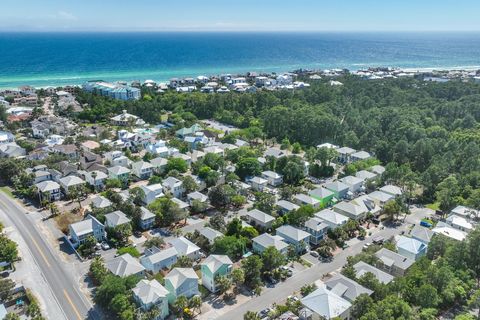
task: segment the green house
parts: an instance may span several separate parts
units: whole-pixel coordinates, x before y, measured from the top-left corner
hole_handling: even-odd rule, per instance
[[[123,183],[127,183],[129,179],[130,175],[130,169],[127,168],[122,166],[116,166],[108,168],[108,175],[110,179],[117,179],[121,181]]]
[[[334,192],[322,187],[320,187],[310,191],[309,194],[311,197],[316,199],[321,202],[320,203],[320,207],[324,208],[329,206],[332,202],[335,195]]]
[[[217,291],[216,287],[215,282],[216,277],[221,276],[229,276],[232,270],[232,266],[233,264],[229,257],[225,255],[210,255],[201,265],[202,279],[202,283],[207,289],[213,293]]]

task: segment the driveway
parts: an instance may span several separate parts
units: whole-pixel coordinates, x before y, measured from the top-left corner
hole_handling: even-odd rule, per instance
[[[399,234],[403,231],[406,231],[414,223],[418,223],[424,216],[425,210],[414,210],[412,214],[406,217],[406,223],[397,227],[386,227],[376,232],[362,241],[358,240],[346,249],[339,252],[332,261],[325,263],[321,262],[314,265],[312,267],[296,273],[290,278],[272,288],[268,288],[264,289],[261,295],[253,298],[220,316],[208,317],[203,319],[239,320],[243,319],[243,315],[248,311],[255,311],[257,312],[270,306],[274,303],[278,303],[286,299],[288,296],[299,292],[302,286],[313,283],[318,280],[324,275],[339,269],[345,265],[347,261],[347,257],[355,255],[361,252],[364,244],[371,241],[372,237],[376,236],[380,236],[386,239]]]

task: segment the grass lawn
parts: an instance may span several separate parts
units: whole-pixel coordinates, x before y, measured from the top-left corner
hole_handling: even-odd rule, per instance
[[[439,210],[439,203],[437,202],[429,204],[427,204],[426,207],[427,208],[434,210]]]
[[[60,230],[66,234],[68,233],[68,225],[82,220],[82,216],[79,214],[74,214],[70,212],[60,214],[54,218]]]
[[[15,197],[10,188],[6,186],[2,186],[1,188],[0,186],[0,191],[4,192],[6,194],[11,198],[15,198]]]

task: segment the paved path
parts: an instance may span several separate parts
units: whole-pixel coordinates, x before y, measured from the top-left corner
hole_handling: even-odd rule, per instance
[[[75,281],[71,273],[68,272],[64,264],[60,259],[54,248],[50,246],[44,235],[41,234],[35,225],[33,219],[26,214],[26,210],[13,200],[0,191],[0,210],[6,213],[13,224],[13,226],[19,233],[27,245],[33,257],[34,261],[38,266],[41,273],[39,276],[44,278],[48,284],[53,294],[55,301],[47,301],[47,309],[52,304],[58,304],[63,312],[64,318],[69,320],[98,319],[102,317],[93,309],[91,304],[83,294],[79,291],[79,283]]]
[[[248,311],[260,311],[270,306],[274,303],[279,303],[283,301],[294,292],[299,292],[301,287],[306,284],[310,284],[320,279],[322,275],[336,270],[346,265],[347,257],[355,255],[361,252],[364,244],[371,241],[371,236],[364,241],[360,241],[337,254],[331,262],[327,263],[319,263],[306,270],[299,272],[285,281],[278,284],[273,288],[264,288],[260,296],[252,298],[247,302],[242,304],[228,312],[220,316],[215,315],[203,317],[203,319],[236,320],[243,320],[243,315]],[[412,224],[418,224],[421,218],[425,217],[425,211],[414,211],[406,218],[406,223],[397,228],[386,228],[375,233],[373,236],[381,236],[387,239],[404,231]]]

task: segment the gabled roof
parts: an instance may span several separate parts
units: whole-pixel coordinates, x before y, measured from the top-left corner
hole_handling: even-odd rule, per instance
[[[176,185],[180,185],[182,182],[182,181],[174,177],[171,177],[171,176],[163,180],[162,185],[170,189],[174,188]]]
[[[202,202],[204,202],[208,200],[208,196],[205,195],[197,191],[195,191],[188,194],[187,193],[187,198],[193,200],[198,200]]]
[[[265,171],[261,172],[262,176],[264,176],[275,179],[278,179],[282,177],[281,175],[273,171],[267,170],[269,171]]]
[[[145,220],[157,217],[151,211],[146,208],[142,206],[141,208],[140,206],[141,214],[141,220]]]
[[[114,227],[124,224],[129,223],[131,220],[122,212],[118,210],[113,212],[112,212],[105,215],[106,220],[106,224],[107,224]]]
[[[284,225],[276,229],[276,233],[281,236],[282,236],[282,234],[296,241],[301,241],[309,238],[310,234],[307,232],[294,227],[290,225]]]
[[[356,177],[361,179],[363,180],[367,180],[375,178],[378,175],[374,173],[366,170],[361,170],[356,173]]]
[[[233,264],[230,258],[226,255],[210,255],[200,264],[204,266],[205,266],[213,273],[214,273],[224,265],[229,265],[231,266]]]
[[[58,190],[60,187],[60,186],[57,182],[49,180],[45,181],[38,183],[35,185],[40,192],[49,192],[54,190]]]
[[[414,261],[388,249],[384,248],[381,249],[375,253],[375,256],[381,260],[384,265],[391,267],[391,266],[395,266],[398,268],[402,270],[407,270],[412,264],[413,266]]]
[[[340,154],[352,154],[356,152],[356,150],[352,148],[348,147],[342,147],[335,150]]]
[[[350,156],[360,159],[366,159],[371,157],[370,153],[369,153],[365,151],[358,151],[354,153]]]
[[[366,213],[367,211],[362,207],[351,202],[347,202],[343,201],[338,203],[332,208],[335,210],[340,210],[341,212],[345,212],[355,217],[361,216],[361,215]]]
[[[195,271],[191,268],[174,268],[173,270],[169,272],[165,279],[166,280],[170,281],[170,282],[174,288],[179,288],[185,281],[189,280],[193,280],[197,281],[198,277]]]
[[[346,277],[341,274],[337,274],[330,279],[324,282],[327,288],[339,296],[347,300],[348,301],[353,302],[358,296],[362,294],[366,294],[371,295],[373,291],[364,287],[356,282]]]
[[[97,226],[99,227],[103,227],[103,223],[102,225],[94,216],[88,215],[84,220],[74,223],[70,225],[70,229],[79,237],[86,234],[91,233],[92,233]]]
[[[321,286],[313,292],[301,299],[301,303],[306,307],[315,313],[327,319],[331,319],[340,316],[345,312],[352,306],[351,303],[329,290],[325,286]]]
[[[68,176],[60,179],[59,180],[61,184],[67,187],[69,187],[82,184],[86,182],[80,178],[76,176]]]
[[[450,212],[453,214],[460,216],[467,217],[471,216],[472,217],[479,217],[479,211],[468,207],[462,206],[457,206]]]
[[[222,234],[221,232],[209,227],[204,227],[199,230],[199,233],[204,236],[211,242],[213,242],[216,238],[224,236],[223,232]]]
[[[328,228],[328,225],[324,223],[322,219],[319,219],[318,217],[315,217],[311,218],[305,222],[305,227],[315,231],[320,231]]]
[[[379,174],[383,174],[385,171],[385,167],[384,167],[380,165],[376,165],[372,166],[369,170],[374,173]]]
[[[321,187],[314,189],[309,191],[309,195],[316,198],[323,199],[325,198],[333,195],[333,192],[325,188]]]
[[[288,243],[284,242],[283,238],[277,235],[273,236],[267,233],[264,233],[252,239],[252,241],[257,243],[264,248],[267,248],[271,246],[275,247],[279,251],[283,250],[288,247]]]
[[[116,175],[126,174],[130,173],[130,169],[127,168],[122,166],[116,166],[108,168],[108,171],[113,174]]]
[[[416,239],[407,237],[405,236],[397,236],[396,239],[396,244],[397,248],[400,248],[406,251],[410,252],[414,254],[417,254],[425,250],[426,246],[424,243]]]
[[[96,195],[92,200],[91,205],[96,208],[104,208],[108,207],[112,205],[111,201],[104,197],[100,195]]]
[[[339,181],[333,181],[335,182],[328,183],[324,185],[324,187],[332,191],[337,192],[344,191],[350,188],[349,187],[349,186]]]
[[[267,184],[268,182],[269,181],[265,179],[257,176],[256,176],[250,179],[251,184],[252,183],[261,184],[259,185],[263,184]]]
[[[455,215],[456,214],[451,214],[446,218],[446,222],[454,227],[459,227],[468,230],[473,230],[474,228],[473,224],[468,221],[464,217]]]
[[[132,165],[132,169],[135,170],[144,170],[153,168],[153,167],[149,162],[141,161],[137,161],[139,162],[134,162]]]
[[[189,240],[182,236],[181,237],[175,238],[169,241],[169,242],[178,252],[180,256],[184,255],[188,255],[192,253],[194,253],[200,250],[200,248]]]
[[[261,211],[257,209],[254,209],[247,212],[247,216],[263,223],[268,223],[274,221],[275,219],[274,217]]]
[[[391,282],[394,278],[393,276],[381,270],[362,261],[357,262],[353,267],[354,268],[356,273],[356,277],[359,278],[366,274],[367,273],[372,273],[378,281],[384,284],[387,284]]]
[[[146,185],[142,185],[140,188],[142,189],[146,196],[150,193],[153,193],[158,195],[163,194],[163,188],[161,184],[159,182],[158,184]]]
[[[296,210],[300,208],[301,207],[289,201],[284,200],[280,200],[275,204],[279,207],[283,209],[285,209],[289,211]]]
[[[357,177],[351,176],[346,176],[339,180],[343,183],[347,185],[351,185],[362,184],[363,182],[363,180]]]
[[[429,243],[434,234],[435,233],[431,230],[425,227],[418,225],[416,225],[411,231],[410,233],[411,237],[421,241],[425,243]]]
[[[390,185],[386,185],[379,189],[379,190],[385,193],[390,194],[394,196],[397,196],[402,194],[402,190],[398,186]]]
[[[393,199],[394,197],[393,195],[380,191],[376,190],[378,191],[374,191],[368,194],[369,197],[375,200],[377,200],[381,202],[387,202]]]
[[[347,222],[348,218],[343,215],[333,211],[329,209],[324,209],[319,212],[315,213],[315,216],[325,221],[329,222],[333,224],[340,225]]]
[[[136,286],[132,289],[133,293],[137,298],[144,305],[157,304],[159,300],[167,297],[168,292],[158,281],[154,279],[150,281],[143,279],[138,282]]]
[[[168,162],[168,160],[164,158],[158,157],[151,160],[150,161],[151,165],[155,167],[159,167],[166,166]]]
[[[115,275],[122,277],[128,277],[126,276],[137,274],[144,271],[145,269],[138,261],[138,260],[134,258],[129,254],[127,253],[120,256],[114,258],[106,263],[106,268]]]
[[[147,249],[145,251],[145,256],[141,258],[142,263],[143,261],[147,261],[153,265],[157,263],[178,255],[178,254],[177,250],[173,247],[168,248],[161,250],[155,247],[151,247],[153,248]]]
[[[310,196],[303,194],[296,194],[295,196],[294,194],[294,199],[295,199],[303,203],[305,203],[314,206],[320,203],[320,201]]]
[[[460,230],[454,228],[444,223],[440,222],[438,223],[437,223],[436,227],[432,229],[433,232],[437,234],[441,234],[455,240],[462,241],[466,238],[467,234],[467,233]]]

